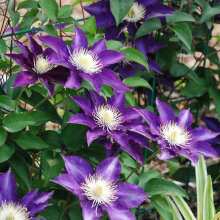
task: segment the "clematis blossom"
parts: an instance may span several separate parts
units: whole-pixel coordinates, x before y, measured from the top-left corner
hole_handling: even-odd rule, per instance
[[[87,132],[87,142],[89,146],[93,141],[98,141],[104,144],[106,148],[106,154],[110,156],[114,154],[115,150],[119,147],[125,151],[133,157],[139,162],[143,164],[142,150],[140,146],[150,149],[149,144],[147,138],[151,138],[151,135],[147,132],[148,128],[142,121],[140,115],[131,107],[125,108],[126,99],[124,93],[115,94],[106,102],[104,98],[95,92],[91,90],[87,97],[73,97],[73,99],[82,109],[85,112],[76,114],[69,119],[69,123],[79,124],[83,124],[91,128]]]
[[[63,156],[67,173],[62,174],[53,180],[56,183],[64,187],[68,190],[74,194],[79,198],[83,213],[84,220],[98,220],[103,215],[103,211],[106,211],[111,219],[114,220],[122,219],[125,220],[136,220],[135,215],[128,209],[131,208],[136,207],[146,200],[148,197],[141,187],[134,184],[123,182],[118,183],[120,177],[121,167],[119,157],[111,157],[104,160],[97,166],[95,174],[89,163],[82,158],[75,156]]]
[[[196,164],[198,162],[199,156],[197,155],[201,154],[208,157],[218,158],[218,154],[211,146],[207,141],[214,138],[220,134],[213,132],[205,127],[197,127],[193,129],[190,127],[193,121],[193,117],[189,109],[180,111],[178,117],[175,116],[172,108],[168,105],[162,102],[157,99],[156,102],[157,109],[159,113],[159,116],[150,111],[142,109],[135,109],[146,121],[149,124],[151,133],[154,137],[153,139],[158,142],[158,144],[162,151],[161,157],[159,158],[163,160],[172,158],[179,154],[191,160]]]
[[[106,32],[105,32],[107,40],[126,40],[123,32],[126,28],[131,36],[134,37],[138,29],[142,22],[150,18],[156,17],[160,17],[170,15],[174,10],[167,6],[162,4],[161,0],[135,0],[127,15],[122,20],[118,27],[116,27],[116,22],[114,17],[111,11],[110,4],[110,0],[102,0],[89,5],[91,6],[84,7],[86,11],[92,15],[94,15],[96,19],[97,27],[102,27],[106,28]]]
[[[67,79],[69,75],[69,69],[61,66],[54,65],[50,63],[51,58],[55,56],[55,54],[53,50],[49,48],[43,50],[42,46],[37,43],[34,39],[29,36],[30,49],[18,41],[14,41],[17,46],[20,50],[22,54],[5,54],[12,59],[25,69],[25,71],[22,70],[15,79],[13,87],[26,86],[30,84],[34,84],[39,81],[46,87],[46,88],[52,97],[54,92],[55,83],[61,84],[63,85]]]
[[[10,169],[7,173],[3,174],[0,175],[0,186],[1,184],[0,191],[0,219],[3,220],[38,220],[34,218],[48,206],[51,205],[47,202],[52,196],[53,193],[46,193],[46,192],[38,194],[37,190],[33,190],[27,193],[23,198],[24,199],[19,200],[17,190],[17,186],[12,173]],[[41,218],[42,219],[38,219],[39,220],[46,220]]]
[[[106,84],[112,87],[115,91],[120,92],[131,91],[126,85],[122,83],[120,79],[116,76],[114,72],[107,68],[109,65],[117,63],[126,55],[124,54],[120,54],[119,52],[111,50],[107,50],[104,38],[95,43],[92,47],[88,47],[88,41],[86,36],[82,30],[76,26],[74,26],[75,30],[75,36],[73,41],[71,47],[67,47],[64,41],[56,37],[50,36],[39,37],[40,40],[54,50],[57,54],[57,56],[49,62],[56,64],[64,66],[70,69],[70,75],[68,79],[65,84],[65,88],[77,88],[81,87],[82,83],[82,79],[84,79],[90,83],[95,89],[99,93],[102,88],[102,84]]]

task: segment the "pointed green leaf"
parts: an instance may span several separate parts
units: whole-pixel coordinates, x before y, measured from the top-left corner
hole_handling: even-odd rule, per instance
[[[145,87],[151,89],[152,89],[150,85],[145,79],[135,76],[133,77],[129,77],[123,80],[122,82],[128,86],[129,87]]]
[[[54,0],[39,0],[39,3],[42,9],[48,17],[49,19],[50,17],[50,19],[55,21],[57,16],[58,10],[58,5],[56,1]]]

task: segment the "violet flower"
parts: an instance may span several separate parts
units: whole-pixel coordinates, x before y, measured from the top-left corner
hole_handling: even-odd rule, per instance
[[[96,91],[100,93],[102,88],[102,84],[106,84],[112,87],[115,91],[119,92],[130,91],[130,89],[124,84],[123,84],[113,71],[105,68],[112,64],[118,63],[125,55],[112,50],[107,50],[104,38],[95,43],[92,47],[88,47],[88,41],[83,31],[76,26],[75,26],[75,36],[73,41],[71,47],[67,47],[64,41],[58,38],[50,36],[39,37],[41,41],[53,49],[57,53],[57,57],[52,60],[51,59],[51,63],[61,65],[69,68],[71,73],[70,76],[65,84],[65,87],[70,88],[77,88],[81,87],[82,79],[86,80],[94,87]]]
[[[48,206],[51,205],[47,202],[52,196],[53,192],[49,193],[44,192],[44,193],[37,194],[37,190],[33,190],[27,193],[26,194],[23,198],[24,199],[19,200],[17,190],[17,186],[12,173],[9,169],[8,172],[0,175],[0,219],[3,220],[29,220],[29,219],[33,220],[37,220],[35,217],[41,212]],[[40,220],[44,220],[46,219],[42,219]]]
[[[118,27],[116,27],[116,22],[110,8],[110,0],[103,0],[92,4],[92,5],[85,7],[85,10],[92,15],[94,15],[96,19],[97,27],[102,27],[106,28],[106,39],[108,40],[112,39],[117,40],[124,40],[125,38],[123,32],[126,28],[131,36],[134,37],[136,33],[137,29],[138,29],[142,22],[150,18],[170,15],[174,10],[167,6],[162,4],[161,0],[136,0],[126,16],[123,19]]]
[[[191,127],[193,117],[189,109],[180,111],[178,118],[175,117],[173,109],[168,105],[162,102],[157,99],[156,102],[157,109],[159,113],[159,117],[152,112],[147,110],[139,109],[134,109],[141,114],[149,125],[152,135],[154,135],[154,140],[157,141],[163,153],[159,156],[161,160],[168,159],[175,157],[176,154],[179,154],[191,160],[196,164],[199,158],[198,155],[201,154],[208,157],[212,157],[217,158],[218,156],[217,152],[215,151],[207,141],[208,140],[216,137],[219,133],[212,132],[212,131],[204,127],[197,127],[193,129]]]
[[[149,34],[134,41],[130,41],[126,43],[124,43],[121,49],[134,48],[138,50],[145,56],[149,66],[149,71],[154,71],[160,74],[162,74],[160,68],[156,62],[151,58],[152,54],[159,50],[159,49],[163,47],[160,43],[153,40],[153,35]],[[121,62],[118,64],[113,66],[113,70],[118,73],[124,78],[130,77],[135,75],[135,68],[137,67],[141,69],[142,71],[146,71],[147,69],[143,66],[139,64],[129,60],[125,58],[123,58]]]
[[[148,198],[148,197],[141,187],[134,184],[123,182],[117,183],[120,178],[121,167],[119,157],[111,157],[104,160],[97,166],[95,174],[89,163],[82,158],[75,156],[65,156],[63,157],[65,164],[67,174],[63,174],[52,180],[60,185],[61,185],[74,194],[79,198],[83,213],[84,220],[97,220],[103,215],[103,211],[106,211],[111,219],[112,220],[116,220],[120,219],[127,220],[135,220],[135,215],[128,209],[131,208],[136,207]]]
[[[14,41],[22,53],[20,54],[5,54],[9,57],[15,61],[19,65],[23,67],[27,71],[21,71],[15,79],[13,87],[25,86],[31,84],[35,84],[39,80],[47,89],[52,97],[54,92],[55,83],[64,84],[69,75],[69,71],[67,68],[55,65],[49,63],[50,59],[55,56],[55,53],[49,48],[43,51],[42,47],[36,42],[33,38],[29,37],[30,46],[30,50],[24,45],[18,41]]]
[[[115,94],[106,102],[104,98],[93,91],[91,91],[88,98],[84,97],[73,97],[73,99],[82,109],[85,113],[79,113],[75,115],[70,118],[69,123],[79,124],[83,124],[91,128],[87,131],[87,140],[88,146],[95,140],[105,144],[106,150],[107,155],[112,155],[114,151],[114,147],[113,144],[117,144],[124,150],[133,157],[139,162],[143,164],[142,151],[140,147],[141,146],[149,149],[147,138],[151,138],[151,135],[147,132],[148,128],[142,121],[140,115],[131,107],[124,108],[126,101],[124,93]],[[136,150],[132,147],[136,146]]]
[[[201,118],[206,124],[209,129],[215,132],[219,132],[220,134],[220,123],[216,118],[210,117],[201,117]],[[212,139],[208,140],[208,141],[213,147],[217,152],[219,156],[220,154],[220,135],[218,135],[218,136]]]

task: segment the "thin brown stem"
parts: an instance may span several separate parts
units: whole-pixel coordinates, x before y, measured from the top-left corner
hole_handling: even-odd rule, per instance
[[[8,0],[8,1],[4,15],[4,16],[1,28],[0,33],[0,35],[4,34],[2,33],[5,21],[6,15],[8,11],[9,1],[11,0]]]
[[[60,32],[60,37],[62,40],[62,23],[60,22],[59,30]],[[62,6],[62,0],[59,0],[59,5],[61,9]]]
[[[83,21],[85,24],[85,15],[83,6],[82,1],[83,0],[80,0],[80,3],[83,17]]]

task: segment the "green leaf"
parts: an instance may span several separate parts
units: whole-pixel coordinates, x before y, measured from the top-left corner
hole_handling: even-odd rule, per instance
[[[48,17],[50,19],[54,21],[55,21],[57,16],[58,10],[58,5],[56,1],[54,0],[39,0],[39,2],[40,6],[45,13]]]
[[[106,41],[106,45],[108,50],[114,50],[119,51],[121,48],[122,47],[122,43],[120,41],[110,40],[108,41]]]
[[[36,18],[37,12],[38,14],[38,9],[32,9],[26,13],[23,18],[19,26],[19,30],[22,31],[20,30],[25,30],[30,28]]]
[[[212,180],[210,175],[209,175],[206,182],[205,186],[204,195],[203,212],[203,219],[213,219],[215,214],[215,209],[213,197]]]
[[[18,75],[16,74],[12,75],[7,81],[6,88],[6,92],[7,96],[8,96],[12,99],[14,100],[15,99],[18,97],[22,88],[20,87],[16,87],[14,88],[12,87],[14,83],[15,77]]]
[[[32,125],[34,126],[38,126],[43,124],[51,120],[53,117],[52,115],[46,112],[38,111],[34,111],[26,113],[27,115],[31,117],[34,122]]]
[[[151,89],[152,89],[150,85],[145,79],[135,76],[133,77],[129,77],[123,80],[122,82],[128,86],[131,87],[145,87]]]
[[[80,4],[80,1],[85,2],[96,2],[101,0],[75,0],[75,1],[72,5],[72,7],[77,6],[75,5]]]
[[[96,26],[96,21],[94,16],[92,16],[84,23],[86,24],[80,25],[76,25],[81,29],[87,34],[94,34],[92,35],[96,34],[97,27]]]
[[[44,31],[50,35],[57,37],[58,37],[58,35],[57,31],[53,25],[51,24],[45,24],[47,25],[42,26],[44,25],[39,25],[40,28]]]
[[[173,215],[173,219],[176,220],[174,219],[178,220],[176,219],[180,220],[184,220],[183,219],[178,209],[172,200],[167,196],[165,197],[170,207],[172,215]]]
[[[208,2],[205,5],[205,7],[203,11],[202,10],[202,15],[200,20],[200,24],[201,23],[205,22],[212,18],[216,15],[219,14],[220,10],[220,4],[219,6],[211,7]]]
[[[2,146],[5,142],[7,137],[7,133],[1,126],[0,131],[0,146]]]
[[[207,171],[205,161],[203,156],[201,155],[199,155],[199,161],[196,167],[195,168],[196,174],[196,178],[197,196],[197,219],[200,220],[204,220],[203,216],[203,212],[204,196],[205,186],[207,179]]]
[[[57,17],[60,18],[66,18],[71,16],[73,11],[73,7],[70,5],[65,5],[63,6],[59,9]]]
[[[175,202],[181,213],[184,217],[185,219],[196,220],[196,219],[193,214],[191,210],[187,204],[181,196],[172,196],[172,197]]]
[[[31,180],[30,171],[28,167],[27,161],[19,154],[15,154],[10,160],[10,162],[9,160],[11,166],[15,171],[20,178],[25,184],[30,191],[31,187]]]
[[[3,122],[5,130],[7,130],[9,132],[15,132],[19,131],[23,129],[27,126],[29,125],[33,125],[35,123],[34,119],[25,113],[11,113],[4,118]]]
[[[140,27],[137,31],[136,35],[135,36],[136,39],[141,37],[147,34],[151,33],[156,30],[160,28],[161,28],[161,23],[160,19],[156,18],[151,18],[147,20],[140,26]]]
[[[39,6],[38,2],[31,0],[26,0],[28,1],[24,1],[19,4],[17,10],[25,8],[38,8]]]
[[[137,164],[137,162],[131,157],[127,154],[122,154],[121,153],[120,158],[121,163],[122,163],[126,166],[134,168],[136,168]]]
[[[4,95],[0,95],[0,107],[5,109],[9,111],[13,111],[15,106],[14,102],[12,101],[10,97]]]
[[[18,133],[13,139],[21,148],[25,150],[34,149],[45,149],[49,148],[49,145],[39,137],[31,134],[28,132],[25,131]]]
[[[145,188],[145,184],[150,180],[154,178],[162,178],[161,174],[154,170],[147,170],[147,171],[139,175],[139,183],[138,185],[143,188]]]
[[[53,152],[49,151],[47,151],[43,153],[42,158],[43,164],[43,174],[45,177],[44,186],[46,186],[50,180],[58,176],[61,171],[62,170],[64,166],[64,162],[60,154],[58,154],[54,155]]]
[[[10,17],[12,21],[12,27],[14,28],[18,23],[20,18],[20,14],[17,12],[15,12],[11,10],[9,10]]]
[[[179,169],[180,165],[178,161],[179,160],[174,159],[170,159],[169,161],[168,159],[168,163],[170,171],[169,173],[172,175],[173,174]]]
[[[220,90],[216,88],[213,86],[211,86],[209,90],[209,95],[210,93],[211,98],[213,98],[216,105],[216,110],[218,114],[219,120],[220,118]]]
[[[55,148],[60,148],[62,144],[61,136],[55,131],[51,130],[46,131],[42,132],[41,137],[50,147],[54,149]]]
[[[191,22],[196,22],[196,20],[194,19],[195,18],[185,12],[180,11],[176,11],[172,13],[172,15],[166,17],[167,24],[168,23],[182,22],[186,21]]]
[[[188,198],[188,196],[186,192],[179,186],[170,181],[164,179],[158,178],[154,178],[152,179],[146,183],[145,187],[145,191],[148,195],[152,196],[153,195],[159,195],[157,194],[164,195],[177,195],[182,196]]]
[[[134,0],[110,0],[110,5],[112,13],[113,14],[116,21],[116,25],[118,26],[122,20],[128,13],[134,3]]]
[[[162,217],[165,220],[175,220],[177,219],[173,219],[170,207],[165,197],[160,195],[155,195],[151,197],[150,198],[151,204],[153,205]]]
[[[86,141],[85,139],[86,135],[87,127],[83,125],[73,124],[68,124],[61,132],[62,139],[64,144],[70,148],[70,149],[75,151],[79,150]]]
[[[135,106],[136,104],[134,96],[133,97],[132,93],[128,92],[125,92],[125,96],[127,101],[130,105],[131,106]]]
[[[148,63],[145,57],[141,52],[136,49],[132,48],[126,48],[128,49],[124,49],[119,52],[123,53],[127,55],[125,58],[126,59],[136,62],[144,66],[149,71]]]
[[[183,23],[178,23],[174,25],[172,29],[180,40],[184,43],[189,50],[191,49],[192,39],[192,35],[191,31],[189,27],[186,23],[182,22]]]
[[[5,41],[1,39],[0,40],[0,54],[5,54],[7,51],[7,46]]]
[[[10,143],[9,144],[5,144],[0,147],[0,163],[2,163],[8,160],[13,154],[15,150],[15,148],[14,144]]]

